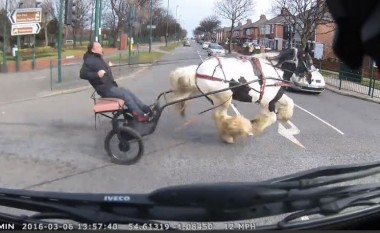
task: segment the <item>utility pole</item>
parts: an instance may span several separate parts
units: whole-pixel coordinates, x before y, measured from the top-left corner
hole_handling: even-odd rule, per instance
[[[62,63],[61,59],[62,55],[62,41],[63,23],[63,14],[64,4],[64,0],[60,0],[59,11],[59,20],[58,27],[59,25],[58,43],[58,83],[61,83],[62,81],[62,69],[61,65]]]
[[[150,0],[150,22],[149,37],[149,53],[151,53],[152,41],[152,22],[153,6],[153,0]]]
[[[7,22],[8,4],[8,0],[5,0],[6,3],[5,7],[5,11],[3,15],[3,72],[6,73],[7,73],[7,39]]]
[[[166,22],[167,20],[166,25],[166,34],[165,38],[166,46],[167,48],[168,42],[168,24],[169,16],[168,18],[169,10],[169,0],[168,0],[167,9],[167,18]]]

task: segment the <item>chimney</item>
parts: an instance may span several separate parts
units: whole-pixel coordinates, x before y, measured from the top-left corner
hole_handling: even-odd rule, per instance
[[[284,7],[281,9],[281,15],[283,16],[284,15],[288,15],[288,9]]]
[[[242,23],[240,22],[238,22],[238,26],[242,26]]]
[[[247,19],[247,24],[251,24],[252,22],[252,20],[251,19]]]
[[[261,15],[260,16],[260,20],[266,20],[266,16],[263,14]]]

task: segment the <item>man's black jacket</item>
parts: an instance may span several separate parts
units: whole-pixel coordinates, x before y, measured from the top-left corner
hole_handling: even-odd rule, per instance
[[[83,79],[88,80],[93,87],[100,96],[104,97],[109,89],[113,87],[118,86],[116,82],[114,81],[110,67],[106,63],[99,54],[91,53],[86,53],[83,58],[83,63],[82,67],[80,71],[80,78]],[[98,70],[105,70],[105,74],[103,78],[98,77]]]

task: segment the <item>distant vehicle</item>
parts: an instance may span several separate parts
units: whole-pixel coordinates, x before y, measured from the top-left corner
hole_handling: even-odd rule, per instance
[[[189,40],[184,40],[183,42],[183,46],[189,46],[190,48],[191,44]]]
[[[220,45],[216,43],[211,43],[209,46],[208,51],[207,49],[208,56],[224,56],[226,53],[224,48]]]

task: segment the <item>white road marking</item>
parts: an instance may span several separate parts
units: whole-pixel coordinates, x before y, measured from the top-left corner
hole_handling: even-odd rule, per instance
[[[280,123],[278,123],[278,133],[294,143],[299,146],[305,149],[305,148],[294,136],[300,133],[300,131],[292,122],[288,121],[286,122],[292,127],[288,129],[287,129]]]
[[[238,116],[242,115],[240,113],[234,105],[234,104],[231,103],[231,107]]]
[[[201,61],[203,62],[203,59],[198,49],[197,52],[199,56]]]
[[[329,123],[322,119],[317,116],[309,111],[295,104],[296,107],[300,109],[314,117],[322,122],[328,126],[335,130],[342,135],[344,135],[344,133],[340,130],[335,127]]]

